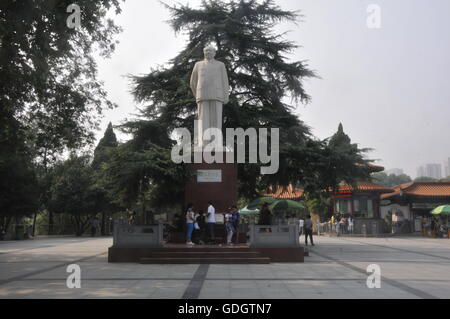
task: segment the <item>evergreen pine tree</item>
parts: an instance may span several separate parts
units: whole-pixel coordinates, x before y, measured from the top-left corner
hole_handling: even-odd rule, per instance
[[[310,99],[303,86],[304,80],[317,76],[308,67],[306,61],[289,61],[287,56],[299,47],[285,38],[285,34],[274,33],[275,26],[281,22],[296,22],[300,16],[298,12],[284,11],[270,0],[259,1],[255,0],[225,1],[211,0],[203,1],[200,8],[194,9],[187,5],[167,6],[172,16],[170,23],[175,32],[185,32],[190,39],[184,49],[165,66],[153,69],[146,76],[133,76],[133,93],[137,101],[145,104],[142,115],[149,123],[157,123],[170,135],[174,128],[184,127],[193,130],[197,107],[195,99],[189,86],[189,79],[195,63],[203,58],[203,48],[212,43],[217,49],[216,59],[225,63],[229,76],[231,91],[230,102],[224,106],[224,128],[280,128],[280,168],[277,174],[261,176],[259,164],[251,164],[239,165],[239,192],[241,196],[254,197],[260,191],[270,185],[280,185],[297,184],[302,185],[307,191],[327,188],[336,184],[335,166],[345,167],[355,165],[355,158],[362,162],[359,150],[352,150],[350,163],[334,163],[333,160],[350,160],[348,157],[333,156],[334,147],[329,147],[326,141],[320,141],[312,137],[310,130],[294,113],[297,103],[308,103]],[[132,121],[126,127],[136,127]],[[343,171],[338,173],[345,176],[347,172]],[[289,99],[293,104],[286,103]]]
[[[109,124],[105,132],[103,138],[99,142],[94,152],[94,157],[92,165],[94,169],[98,169],[102,163],[106,162],[109,158],[108,153],[109,150],[118,146],[118,142],[116,136],[114,132],[112,123]]]

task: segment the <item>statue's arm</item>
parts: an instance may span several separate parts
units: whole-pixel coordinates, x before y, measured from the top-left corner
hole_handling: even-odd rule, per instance
[[[198,80],[198,64],[195,64],[195,66],[191,76],[190,83],[191,89],[193,93],[194,97],[196,97],[197,88]]]
[[[226,69],[225,64],[222,64],[222,79],[224,91],[224,97],[225,99],[224,104],[227,104],[229,101],[230,90],[228,74]]]

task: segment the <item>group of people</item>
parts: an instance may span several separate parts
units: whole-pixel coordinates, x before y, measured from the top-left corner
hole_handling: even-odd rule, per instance
[[[191,246],[196,244],[215,243],[216,210],[212,203],[209,202],[206,216],[201,209],[198,214],[194,213],[194,204],[189,204],[187,208],[185,217],[186,221],[186,244]],[[227,213],[224,214],[225,228],[227,235],[227,245],[239,244],[239,235],[240,213],[237,206],[233,205],[228,209]]]
[[[423,236],[427,236],[441,238],[448,238],[449,236],[448,225],[446,221],[440,218],[433,216],[431,217],[425,217],[421,219],[422,232]]]
[[[323,223],[318,222],[317,229],[319,235],[322,231],[327,232],[334,234],[338,236],[345,234],[353,234],[354,230],[354,220],[352,215],[348,215],[338,213],[334,214],[328,219]]]

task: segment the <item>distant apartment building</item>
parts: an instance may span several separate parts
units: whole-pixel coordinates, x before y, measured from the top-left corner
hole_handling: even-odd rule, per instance
[[[440,164],[427,164],[425,167],[425,172],[427,177],[431,177],[437,179],[441,179],[442,177],[442,165]]]
[[[393,174],[394,175],[400,175],[404,174],[404,173],[403,169],[395,168],[387,170],[386,169],[386,174],[389,175]]]
[[[450,158],[448,158],[447,161],[445,168],[445,177],[450,177]]]
[[[418,179],[420,177],[424,177],[425,175],[425,170],[423,166],[419,166],[421,167],[418,167],[417,171],[417,175]]]
[[[427,164],[424,166],[419,167],[417,170],[417,177],[430,177],[436,179],[442,179],[442,165],[433,163],[431,164]]]

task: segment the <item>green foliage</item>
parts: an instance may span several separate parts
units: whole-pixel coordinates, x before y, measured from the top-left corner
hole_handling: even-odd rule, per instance
[[[23,131],[19,129],[20,125],[15,119],[0,117],[0,127],[3,134],[0,134],[0,212],[1,220],[8,224],[12,217],[17,220],[24,216],[30,216],[38,207],[38,190],[37,180],[32,161],[32,157],[25,144]]]
[[[103,138],[99,142],[94,152],[94,157],[92,165],[93,169],[99,169],[101,164],[107,162],[109,159],[109,154],[110,149],[118,146],[118,142],[115,134],[113,128],[112,123],[109,124],[105,132]]]
[[[328,212],[331,204],[330,197],[326,195],[328,194],[323,192],[319,194],[309,195],[308,196],[307,194],[305,203],[309,213],[319,214],[321,216],[325,216]]]
[[[304,80],[316,76],[314,72],[308,69],[306,62],[300,61],[291,62],[285,57],[299,46],[285,39],[283,34],[276,34],[273,30],[280,21],[296,22],[299,16],[297,12],[283,11],[270,0],[262,1],[249,0],[243,1],[213,1],[203,1],[200,9],[193,9],[186,5],[167,6],[173,16],[169,23],[176,32],[186,32],[189,37],[187,45],[167,66],[153,69],[149,75],[133,77],[133,93],[137,101],[147,105],[142,111],[143,117],[159,124],[169,134],[174,129],[180,127],[189,128],[192,133],[197,106],[189,85],[189,78],[196,61],[203,59],[203,47],[212,42],[217,48],[217,59],[225,63],[228,70],[231,90],[230,102],[224,108],[224,128],[280,128],[280,169],[277,174],[261,177],[259,164],[251,164],[239,165],[239,195],[245,198],[255,198],[257,193],[271,185],[302,185],[308,193],[333,187],[343,180],[368,177],[368,173],[361,167],[354,164],[366,164],[361,155],[364,151],[354,147],[336,147],[332,142],[330,146],[326,141],[318,141],[311,136],[309,128],[293,113],[295,106],[284,102],[288,97],[294,102],[307,103],[310,99],[303,86]]]
[[[136,145],[132,141],[115,148],[110,154],[110,160],[102,167],[102,185],[108,189],[112,197],[116,203],[122,206],[129,207],[138,201],[149,201],[153,207],[158,207],[164,205],[179,203],[184,187],[184,171],[182,167],[177,165],[172,162],[170,154],[170,150],[148,142],[145,147],[136,149]]]
[[[414,178],[414,182],[436,182],[439,180],[435,179],[436,178],[421,176],[423,177],[419,177],[415,179]]]
[[[83,233],[90,217],[102,212],[105,208],[103,203],[107,202],[104,198],[105,195],[103,190],[97,186],[94,177],[94,172],[90,164],[89,157],[84,156],[80,157],[73,156],[66,161],[57,165],[55,168],[53,181],[51,189],[51,196],[49,204],[49,211],[60,214],[65,213],[72,215],[76,229],[76,234],[80,237]]]
[[[389,174],[389,175],[383,172],[378,172],[380,173],[376,173],[372,174],[372,178],[374,182],[383,186],[392,187],[397,185],[404,184],[412,182],[412,180],[409,176],[405,174],[397,175],[393,174]]]
[[[37,181],[31,161],[26,157],[21,154],[6,154],[2,153],[0,157],[0,217],[14,217],[17,219],[24,216],[30,216],[35,212],[38,207],[38,200]]]
[[[275,127],[282,128],[282,139],[295,131],[296,143],[302,143],[308,140],[309,129],[292,113],[293,106],[283,103],[284,98],[289,97],[297,101],[308,102],[310,97],[305,93],[302,83],[306,78],[315,76],[313,72],[309,70],[304,62],[288,62],[285,56],[297,47],[294,43],[284,40],[282,35],[274,34],[273,28],[280,21],[295,21],[298,14],[281,10],[270,1],[259,3],[255,1],[204,1],[200,9],[192,9],[187,6],[168,7],[172,14],[171,24],[176,32],[186,31],[189,35],[189,42],[182,52],[170,61],[169,67],[156,69],[146,76],[133,78],[134,84],[133,92],[137,101],[148,103],[143,115],[151,120],[155,120],[169,132],[178,127],[185,127],[193,131],[193,127],[197,106],[189,85],[189,78],[196,61],[203,59],[203,48],[212,41],[218,50],[216,58],[224,62],[228,68],[231,90],[230,103],[224,107],[224,128],[248,128]],[[259,165],[239,165],[239,187],[241,196],[252,198],[263,188]],[[289,149],[283,149],[283,154],[287,153]]]
[[[97,124],[97,116],[105,107],[110,108],[114,105],[107,100],[102,84],[97,78],[97,68],[93,53],[99,49],[102,55],[107,56],[115,49],[114,35],[121,30],[111,21],[106,19],[107,10],[115,8],[120,13],[119,0],[82,0],[75,2],[80,6],[82,15],[80,29],[67,28],[66,22],[69,15],[65,9],[74,2],[70,0],[1,0],[0,5],[0,106],[0,116],[20,123],[18,128],[24,131],[28,140],[28,145],[35,151],[35,156],[42,159],[45,163],[66,148],[77,148],[94,139],[92,130]],[[5,134],[3,125],[0,134]]]
[[[374,161],[363,158],[364,155],[373,149],[365,148],[360,149],[357,144],[352,142],[349,136],[344,132],[342,124],[339,124],[338,131],[329,139],[328,146],[330,150],[330,158],[332,178],[339,182],[344,182],[348,184],[354,185],[359,181],[366,181],[370,179],[370,169],[369,164]]]

